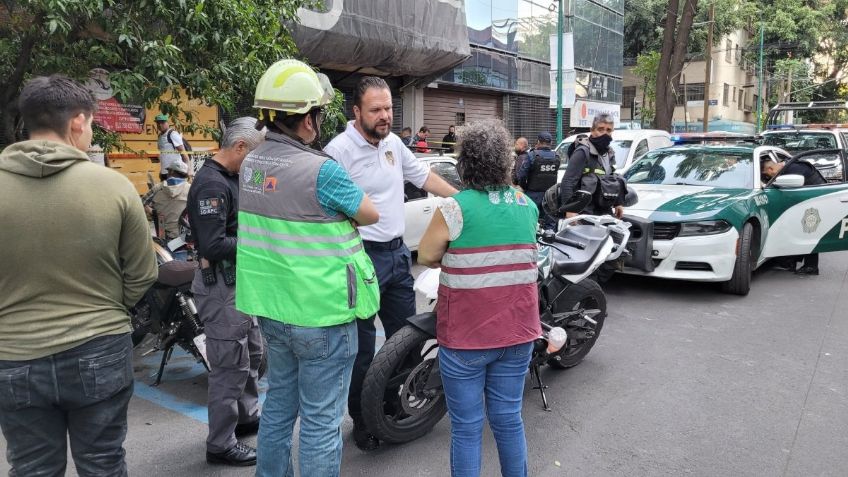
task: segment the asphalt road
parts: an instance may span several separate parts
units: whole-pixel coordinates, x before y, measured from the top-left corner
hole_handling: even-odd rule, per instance
[[[768,269],[756,273],[751,294],[746,297],[722,295],[714,285],[653,280],[619,276],[606,286],[610,311],[598,343],[582,364],[568,371],[543,370],[553,411],[543,412],[537,390],[525,389],[524,415],[532,476],[848,476],[848,291],[846,287],[848,253],[823,254],[820,277],[800,277]],[[169,366],[162,386],[150,387],[157,355],[136,359],[136,394],[130,406],[127,457],[131,476],[248,476],[253,470],[209,467],[204,461],[206,376],[185,357],[176,357]],[[413,443],[364,454],[352,445],[349,420],[345,420],[343,476],[385,477],[449,475],[449,422],[444,418],[429,435]],[[484,476],[499,475],[496,447],[487,429],[484,439]],[[8,473],[8,465],[2,461],[0,472]],[[68,475],[76,475],[70,463]]]

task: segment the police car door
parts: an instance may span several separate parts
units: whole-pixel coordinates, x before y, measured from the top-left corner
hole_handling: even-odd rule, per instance
[[[780,175],[770,181],[764,188],[768,204],[761,204],[766,210],[770,224],[763,251],[762,258],[795,255],[801,255],[817,252],[848,250],[848,186],[845,175],[845,150],[821,150],[804,152],[792,158],[793,161],[806,160],[813,163],[815,159],[826,155],[839,162],[841,174],[824,184],[799,187],[786,187],[780,185]],[[782,150],[769,151],[779,160],[785,157]]]

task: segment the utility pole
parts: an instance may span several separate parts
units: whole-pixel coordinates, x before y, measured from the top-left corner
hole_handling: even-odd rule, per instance
[[[711,81],[712,55],[712,50],[714,26],[715,5],[713,2],[710,6],[709,15],[709,21],[708,38],[706,46],[705,71],[704,90],[703,115],[703,132],[708,132],[709,114],[710,87]]]
[[[558,0],[558,8],[557,35],[558,39],[557,46],[557,111],[556,119],[557,123],[556,135],[557,134],[556,144],[559,145],[563,139],[563,128],[562,124],[563,118],[563,100],[562,96],[563,80],[563,33],[564,23],[563,0]]]
[[[762,95],[763,74],[764,76],[763,67],[763,57],[764,35],[764,24],[761,20],[760,31],[759,63],[758,88],[758,98],[755,133],[760,133],[762,107],[764,99]]]
[[[685,74],[682,74],[683,97],[684,119],[684,132],[689,132],[688,127],[688,99],[686,78]]]

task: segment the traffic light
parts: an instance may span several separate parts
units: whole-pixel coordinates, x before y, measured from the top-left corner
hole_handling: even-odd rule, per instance
[[[634,99],[632,103],[632,108],[631,110],[632,114],[632,118],[633,120],[637,120],[641,119],[641,102],[635,99]]]

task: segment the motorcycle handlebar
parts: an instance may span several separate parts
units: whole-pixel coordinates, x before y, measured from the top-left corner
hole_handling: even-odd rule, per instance
[[[553,237],[553,241],[568,246],[581,250],[585,250],[587,246],[585,243],[578,242],[573,240],[561,237],[554,235]]]

